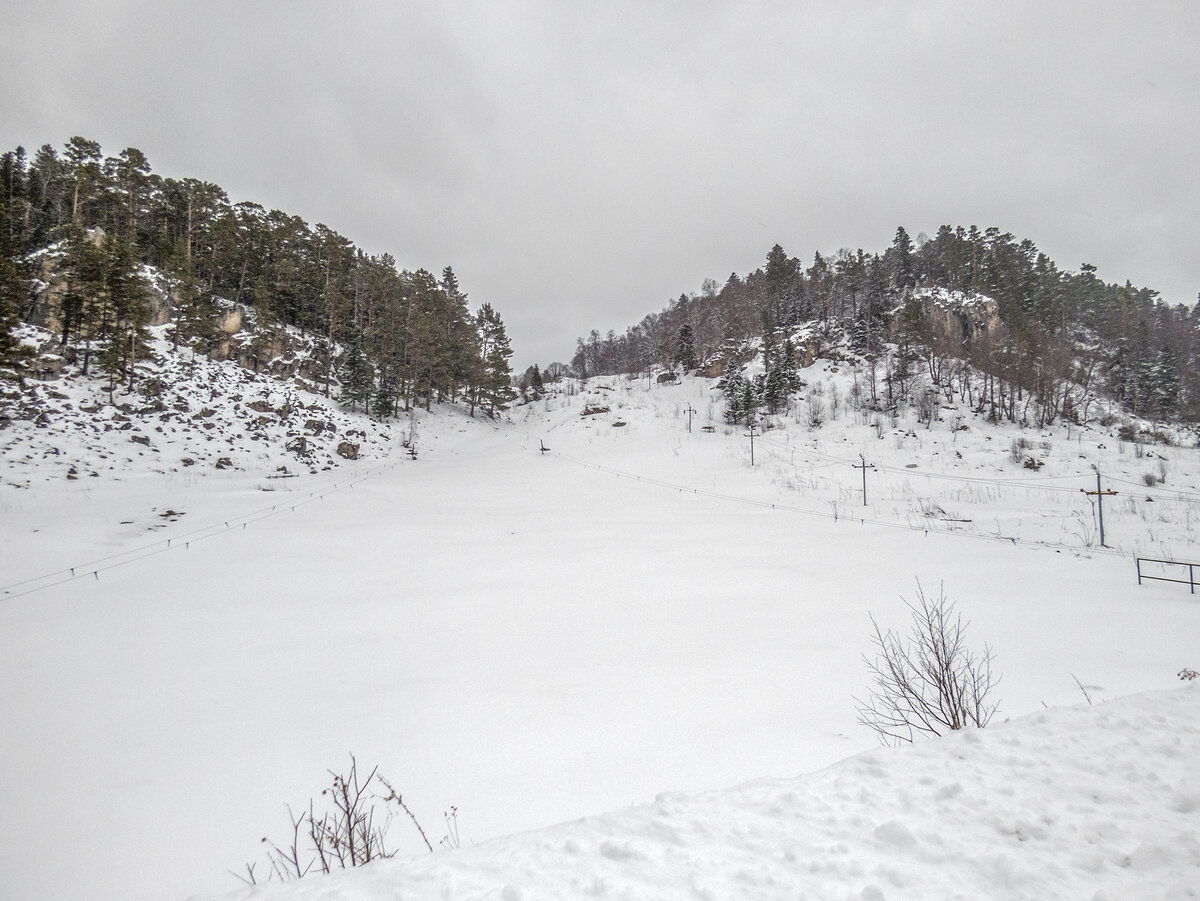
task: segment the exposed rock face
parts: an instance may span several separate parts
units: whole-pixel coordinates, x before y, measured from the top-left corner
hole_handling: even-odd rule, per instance
[[[813,338],[808,340],[797,343],[794,348],[795,354],[795,363],[798,368],[806,368],[812,366],[820,354],[821,346],[820,339]]]
[[[997,302],[993,298],[977,294],[973,295],[941,288],[917,289],[914,295],[921,305],[923,315],[931,328],[957,342],[972,343],[1001,325]],[[889,328],[895,328],[894,319]]]
[[[56,354],[47,354],[43,353],[30,363],[30,370],[34,377],[43,380],[56,378],[60,375],[67,364],[67,360],[63,357]]]
[[[348,460],[357,460],[358,458],[360,445],[356,443],[346,442],[341,442],[337,448],[337,454],[342,457]]]

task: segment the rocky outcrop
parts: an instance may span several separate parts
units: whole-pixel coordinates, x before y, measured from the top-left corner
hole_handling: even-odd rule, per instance
[[[919,302],[926,322],[934,333],[943,335],[957,343],[971,344],[1000,325],[1000,318],[997,301],[985,295],[964,293],[942,288],[923,288],[916,291],[913,296]],[[890,330],[894,330],[896,323],[894,318]]]

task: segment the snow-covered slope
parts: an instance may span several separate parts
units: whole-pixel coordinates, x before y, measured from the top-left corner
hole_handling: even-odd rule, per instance
[[[724,791],[660,795],[655,802],[457,850],[373,864],[367,868],[282,886],[233,892],[226,898],[277,901],[404,901],[420,899],[672,899],[719,898],[889,901],[939,899],[1064,899],[1172,901],[1200,897],[1200,685],[1167,692],[1144,693],[1098,705],[1059,709],[901,749],[872,751],[800,778],[762,780]]]
[[[1195,741],[1194,691],[1100,705],[1130,694],[1178,688],[1180,667],[1199,667],[1200,608],[1184,585],[1136,582],[1132,549],[1196,558],[1197,449],[1122,441],[1112,428],[1017,430],[948,407],[933,422],[867,417],[844,406],[854,378],[844,363],[821,362],[805,371],[805,398],[756,441],[753,467],[744,428],[725,425],[712,383],[596,380],[515,410],[498,424],[447,406],[417,419],[419,459],[386,449],[410,429],[327,408],[312,418],[366,433],[360,461],[341,461],[326,435],[319,465],[301,467],[282,424],[255,442],[245,407],[273,386],[255,383],[222,428],[189,433],[157,412],[122,431],[110,408],[81,415],[79,433],[18,421],[1,431],[0,552],[5,585],[24,584],[0,602],[0,806],[0,895],[29,899],[162,899],[237,889],[232,875],[288,826],[284,804],[303,805],[351,752],[388,775],[429,829],[453,803],[471,852],[427,856],[398,821],[396,873],[434,875],[418,888],[432,897],[578,896],[567,882],[536,883],[550,857],[537,836],[578,829],[579,860],[556,871],[625,880],[643,894],[781,897],[890,897],[956,897],[892,882],[944,869],[997,891],[961,889],[962,897],[1185,897],[1194,879],[1195,814],[1179,781],[1196,783],[1194,771],[1128,790],[1128,767],[1099,768],[1083,789],[1093,722],[1152,762],[1161,751],[1139,735]],[[1046,712],[1047,725],[1017,724],[1017,741],[1046,727],[1057,756],[1004,743],[1008,725],[890,753],[829,767],[876,745],[856,722],[854,696],[864,693],[871,614],[886,628],[903,626],[916,580],[944,588],[971,621],[969,640],[992,645],[1002,672],[1000,720]],[[1006,784],[1017,771],[1043,775],[1062,830],[1024,814]],[[796,861],[758,854],[765,841],[711,830],[714,822],[776,829],[797,839]],[[938,789],[961,783],[947,811],[988,811],[976,826],[942,830],[943,856],[931,834]],[[326,885],[347,897],[406,897],[406,887],[368,872]],[[958,753],[981,748],[981,769],[1010,775],[940,778]],[[1117,494],[1104,504],[1108,550],[1098,546],[1094,464]],[[814,860],[830,868],[807,883],[751,884],[758,873],[782,880]],[[1043,872],[1077,881],[1063,891],[1002,883]],[[521,838],[497,839],[604,811],[618,814]],[[46,383],[76,409],[94,403],[62,380]],[[727,792],[712,789],[801,773],[820,775]],[[808,406],[818,394],[828,405],[823,425],[811,427]],[[1098,707],[1055,713],[1082,700],[1080,683]],[[860,453],[872,465],[864,507]],[[619,882],[585,884],[619,897]],[[679,831],[677,861],[663,823]]]
[[[186,350],[172,351],[165,326],[152,329],[155,360],[140,364],[133,392],[120,383],[110,397],[107,383],[93,360],[91,377],[82,376],[79,364],[65,365],[58,377],[45,381],[31,381],[6,411],[10,420],[0,432],[0,455],[5,483],[27,487],[34,481],[128,478],[146,473],[171,473],[191,469],[194,476],[220,469],[279,475],[328,470],[343,462],[336,449],[343,443],[357,445],[357,455],[378,461],[390,454],[389,432],[364,415],[348,414],[333,401],[229,362],[215,362]],[[49,343],[51,335],[27,325],[17,335],[29,346]]]

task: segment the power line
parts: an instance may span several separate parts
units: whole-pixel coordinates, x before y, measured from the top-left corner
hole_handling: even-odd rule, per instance
[[[566,454],[554,452],[553,456],[576,465],[632,480],[638,483],[669,489],[677,492],[803,515],[835,520],[849,520],[863,524],[907,531],[1002,542],[1008,544],[1033,548],[1052,549],[1127,557],[1128,553],[1113,548],[1081,547],[1046,541],[1037,541],[1015,537],[924,526],[914,526],[909,524],[803,508],[781,503],[757,500],[678,484],[648,476],[644,476],[579,459]]]

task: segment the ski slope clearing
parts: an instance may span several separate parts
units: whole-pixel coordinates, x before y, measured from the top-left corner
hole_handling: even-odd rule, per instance
[[[1136,446],[1101,431],[1028,433],[945,414],[932,424],[862,422],[845,411],[813,430],[802,407],[777,418],[750,462],[745,428],[725,426],[710,381],[690,379],[675,387],[614,378],[519,407],[497,424],[446,407],[419,419],[416,461],[391,444],[332,470],[294,466],[279,451],[230,469],[149,465],[123,431],[101,429],[86,454],[109,453],[114,470],[70,480],[53,454],[54,476],[5,444],[0,526],[4,581],[38,589],[0,602],[0,804],[19,815],[0,818],[0,893],[22,898],[163,899],[236,890],[233,875],[287,828],[286,804],[302,806],[353,753],[389,776],[437,842],[442,812],[457,805],[465,851],[432,855],[397,822],[398,873],[431,874],[429,883],[380,885],[369,870],[349,882],[298,883],[286,891],[341,891],[348,897],[571,896],[566,882],[540,883],[541,836],[493,839],[611,810],[619,813],[570,826],[583,863],[553,869],[656,885],[655,896],[692,893],[693,884],[648,874],[677,828],[686,850],[705,847],[691,823],[718,823],[696,891],[764,897],[925,897],[909,866],[997,873],[1004,855],[1053,853],[1070,897],[1177,897],[1195,883],[1193,771],[1161,769],[1161,792],[1146,774],[1170,734],[1194,746],[1195,693],[1189,689],[1099,706],[1128,694],[1179,689],[1178,670],[1197,664],[1200,606],[1182,585],[1136,583],[1131,550],[1153,549],[1190,559],[1198,462],[1194,447]],[[856,724],[854,697],[866,691],[871,614],[885,627],[904,627],[916,580],[944,588],[971,621],[968,639],[993,646],[1002,673],[1000,718],[987,731],[868,756],[880,776],[855,776],[863,757],[844,764],[842,794],[824,794],[839,761],[877,747],[873,734]],[[744,864],[728,829],[778,821],[798,842],[795,867],[812,867],[803,841],[817,842],[825,880],[727,888],[739,870],[785,880],[781,854]],[[958,782],[964,789],[947,810],[984,810],[971,855],[936,855],[936,792]],[[1024,761],[1051,779],[1059,831],[1003,793]],[[1143,741],[1142,789],[1129,789],[1128,768],[1092,764],[1090,723],[1099,723],[1113,746]],[[1108,550],[1099,546],[1091,499],[1095,463],[1120,494],[1104,503]],[[1054,896],[1019,884],[1043,867],[1014,856],[1011,879],[988,898]],[[751,780],[820,773],[793,783],[697,795]],[[1006,734],[1036,745],[1044,728],[1058,756],[1002,745]],[[1025,436],[1043,468],[1029,471],[1010,449]],[[940,778],[959,752],[978,775]],[[804,373],[809,382],[847,376],[820,362]],[[644,806],[665,791],[682,821]],[[858,453],[872,463],[864,512]],[[1001,720],[1035,714],[1048,719],[1003,727]],[[963,826],[937,830],[950,850]],[[1143,483],[1163,458],[1166,482]],[[1082,703],[1081,684],[1097,707],[1055,712]],[[1091,792],[1092,820],[1074,819]],[[620,882],[586,882],[617,895]]]
[[[489,899],[586,898],[889,899],[1185,899],[1200,896],[1200,758],[1193,752],[1200,737],[1200,689],[1191,687],[1035,714],[991,729],[963,732],[897,752],[880,750],[856,756],[807,777],[758,781],[720,792],[659,795],[652,803],[458,850],[373,864],[366,868],[226,897],[270,901],[374,901],[378,899]]]

